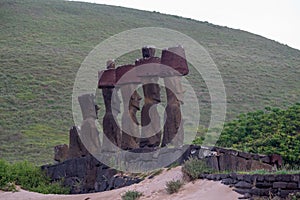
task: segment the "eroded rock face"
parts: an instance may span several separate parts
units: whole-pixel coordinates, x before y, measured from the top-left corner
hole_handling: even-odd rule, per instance
[[[140,77],[137,76],[136,69],[134,65],[124,65],[118,67],[116,71],[117,75],[117,83],[116,87],[118,87],[121,92],[123,105],[124,106],[122,116],[122,137],[121,146],[123,150],[130,150],[135,149],[139,147],[139,143],[138,138],[140,137],[139,122],[137,118],[136,114],[140,109],[140,102],[142,98],[140,96],[136,90],[140,82]]]
[[[77,128],[74,126],[70,128],[69,135],[69,146],[68,155],[68,159],[74,158],[81,157],[89,155],[89,153],[87,149],[85,147],[80,138],[78,134]]]
[[[64,145],[58,145],[54,147],[54,160],[57,162],[62,162],[68,158],[68,145],[66,144],[62,144]]]
[[[63,162],[54,165],[50,165],[42,166],[42,170],[50,177],[52,181],[56,181],[63,180],[63,185],[69,187],[71,190],[71,194],[77,194],[106,191],[130,185],[142,181],[138,178],[133,178],[126,176],[119,176],[117,170],[108,167],[97,160],[91,155],[86,155],[88,156],[82,157],[69,159]]]
[[[146,147],[157,147],[160,145],[161,141],[161,136],[162,134],[160,128],[160,117],[157,108],[157,106],[160,102],[160,89],[159,85],[154,82],[158,82],[158,77],[144,77],[142,78],[143,84],[144,100],[144,104],[142,108],[141,115],[141,122],[142,128],[141,133],[140,146],[141,148]]]
[[[116,83],[116,74],[115,65],[114,61],[108,61],[107,64],[107,70],[104,71],[102,76],[106,76],[105,73],[107,72],[111,72],[111,74],[107,74],[107,77],[104,77],[105,82],[101,83],[101,79],[99,80],[98,87],[102,89],[102,93],[104,101],[105,107],[105,114],[103,118],[103,140],[102,151],[115,151],[117,147],[121,147],[121,132],[118,124],[116,123],[115,118],[120,111],[120,100],[118,96],[117,91],[114,92],[114,88]],[[108,78],[112,78],[114,83],[110,85],[110,83],[106,84]]]
[[[103,134],[104,132],[102,150],[105,151],[114,151],[116,147],[121,147],[121,131],[118,124],[116,123],[115,119],[114,114],[120,113],[120,100],[115,91],[114,93],[112,88],[103,88],[102,90],[102,94],[104,99],[105,107],[105,114],[103,118]]]
[[[139,94],[134,90],[136,86],[133,84],[126,84],[128,85],[123,85],[120,90],[121,90],[124,104],[124,111],[122,117],[122,149],[127,150],[129,150],[134,149],[139,147],[139,143],[138,138],[140,137],[139,124],[136,114],[139,109],[140,111],[140,104],[141,98]],[[132,95],[130,93],[133,91]],[[128,101],[129,105],[127,103]]]
[[[166,120],[164,125],[164,129],[162,142],[162,146],[165,146],[169,144],[176,146],[180,146],[183,145],[184,136],[183,125],[182,117],[181,112],[180,105],[183,101],[183,91],[181,83],[181,77],[177,76],[173,76],[175,77],[166,77],[164,78],[166,89],[167,99],[166,116]]]
[[[101,148],[101,145],[99,137],[99,133],[96,126],[95,121],[97,118],[97,113],[94,101],[95,97],[93,94],[84,94],[86,95],[79,96],[78,99],[81,108],[83,119],[79,132],[82,143],[85,145],[89,152],[93,154],[99,152]]]

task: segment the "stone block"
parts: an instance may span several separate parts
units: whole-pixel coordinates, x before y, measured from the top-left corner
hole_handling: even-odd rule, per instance
[[[163,65],[170,67],[175,70],[168,70],[167,68],[163,67],[162,66],[161,77],[184,75],[187,75],[189,72],[188,65],[183,47],[179,46],[177,47],[171,47],[162,51],[161,62]]]
[[[115,86],[116,82],[116,69],[109,69],[101,71],[98,74],[98,88],[113,88]]]
[[[287,184],[289,183],[286,182],[274,182],[273,184],[273,188],[278,189],[276,188],[281,188],[282,189],[287,188]]]

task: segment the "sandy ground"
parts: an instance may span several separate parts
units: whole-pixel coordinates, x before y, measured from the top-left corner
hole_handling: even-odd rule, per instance
[[[210,181],[206,180],[198,180],[193,183],[191,182],[187,183],[182,187],[178,193],[170,195],[166,192],[165,187],[167,181],[182,179],[181,167],[177,167],[168,171],[166,170],[160,174],[151,179],[146,179],[138,184],[131,185],[131,186],[109,191],[98,193],[85,194],[75,195],[52,195],[54,194],[47,195],[31,192],[26,191],[21,189],[19,192],[11,193],[13,192],[6,192],[0,191],[0,199],[3,200],[71,200],[121,200],[121,195],[130,190],[136,190],[144,193],[140,200],[221,200],[235,200],[242,196],[236,193],[229,187],[224,185],[219,182]]]

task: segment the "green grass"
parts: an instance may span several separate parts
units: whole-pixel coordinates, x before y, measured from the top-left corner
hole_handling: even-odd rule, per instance
[[[286,107],[300,100],[300,84],[299,80],[300,60],[300,51],[256,35],[247,32],[214,25],[206,22],[202,22],[154,12],[147,12],[124,8],[58,0],[0,0],[0,130],[0,157],[11,162],[26,159],[37,164],[52,162],[53,154],[53,146],[67,142],[69,127],[73,126],[71,104],[71,97],[74,80],[81,63],[92,49],[103,40],[113,35],[129,29],[141,27],[164,27],[179,31],[193,38],[206,48],[220,70],[225,85],[228,99],[227,120],[234,118],[240,113],[264,108],[266,106]],[[199,97],[201,120],[201,125],[207,126],[210,116],[210,96],[203,80],[192,69],[188,80],[195,85],[195,91]],[[135,56],[129,55],[116,60],[118,65],[134,61]],[[100,94],[97,99],[103,114],[103,104]]]
[[[62,186],[60,182],[51,183],[49,178],[42,172],[40,168],[31,163],[25,161],[21,162],[17,162],[13,164],[10,164],[3,160],[0,160],[0,189],[6,191],[17,191],[16,185],[20,185],[24,189],[36,192],[47,194],[68,194],[70,190]]]
[[[171,181],[170,181],[166,183],[166,191],[170,194],[177,193],[179,190],[184,184],[181,180],[173,180]]]
[[[193,181],[199,178],[201,174],[204,174],[213,173],[214,170],[213,169],[208,167],[204,160],[200,160],[195,158],[189,158],[189,160],[185,161],[185,162],[182,167],[182,171],[186,178]]]
[[[138,200],[143,194],[140,192],[134,190],[132,191],[128,191],[123,195],[122,196],[122,200]]]

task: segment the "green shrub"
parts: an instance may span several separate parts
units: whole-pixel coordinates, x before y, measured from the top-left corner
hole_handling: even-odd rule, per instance
[[[296,192],[298,193],[293,193],[289,194],[288,198],[286,199],[291,200],[299,200],[300,198],[300,192]]]
[[[18,191],[16,186],[14,182],[8,182],[8,184],[7,182],[5,186],[1,188],[3,191],[7,191],[16,192]]]
[[[24,189],[36,192],[47,194],[51,193],[56,194],[68,194],[70,190],[67,188],[61,186],[61,182],[51,183],[50,179],[45,174],[40,168],[41,167],[36,166],[31,163],[25,161],[12,164],[10,164],[0,159],[0,189],[6,190],[9,189],[13,189],[14,184],[19,185]]]
[[[180,180],[173,180],[166,183],[166,191],[170,194],[177,193],[182,186],[183,186],[183,182]]]
[[[192,180],[196,180],[202,174],[208,173],[212,173],[214,171],[210,168],[209,168],[203,160],[201,160],[193,158],[189,158],[184,164],[182,168],[182,172],[186,175]]]
[[[236,120],[226,123],[217,144],[219,146],[232,148],[251,153],[271,154],[275,153],[281,155],[285,163],[294,166],[300,165],[300,103],[296,103],[296,104],[285,109],[266,107],[265,110],[260,110],[239,115]]]
[[[128,191],[123,195],[122,196],[122,200],[136,200],[140,198],[143,194],[141,192],[135,191]]]

